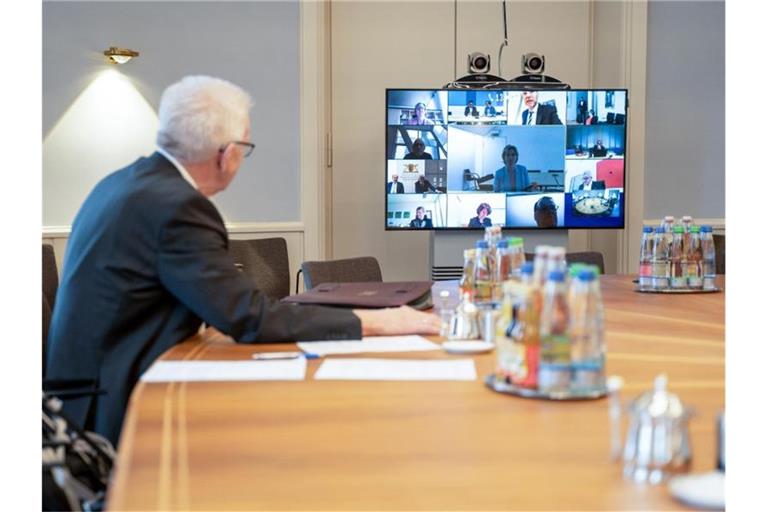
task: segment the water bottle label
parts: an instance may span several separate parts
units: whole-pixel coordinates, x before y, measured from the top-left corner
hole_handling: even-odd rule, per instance
[[[671,278],[670,283],[670,287],[678,289],[682,288],[686,288],[688,283],[688,279],[686,277],[682,276],[676,276]]]
[[[669,279],[665,277],[653,277],[651,281],[651,286],[655,289],[665,289],[669,287]]]
[[[642,277],[650,277],[652,274],[652,268],[650,263],[641,263],[639,267],[639,276]]]

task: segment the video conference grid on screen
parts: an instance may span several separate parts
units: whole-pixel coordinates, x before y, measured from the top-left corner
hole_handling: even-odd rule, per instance
[[[525,91],[521,90],[415,90],[387,89],[386,229],[478,229],[494,225],[509,228],[622,228],[624,224],[624,172],[627,90],[609,90]]]

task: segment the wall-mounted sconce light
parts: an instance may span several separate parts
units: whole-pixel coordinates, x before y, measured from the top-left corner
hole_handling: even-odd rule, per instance
[[[139,52],[132,50],[123,48],[111,47],[109,49],[103,52],[110,62],[118,64],[123,64],[127,62],[133,58],[139,56]]]

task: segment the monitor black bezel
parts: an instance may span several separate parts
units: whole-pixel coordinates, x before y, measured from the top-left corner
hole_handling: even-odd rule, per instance
[[[629,93],[627,88],[581,88],[561,89],[541,88],[536,91],[572,93],[573,92],[614,91],[621,91],[625,92],[624,149],[623,184],[622,191],[623,199],[621,207],[621,226],[569,226],[544,228],[536,226],[523,227],[509,226],[502,226],[503,231],[552,231],[583,230],[612,230],[625,229],[627,213],[626,209],[627,201],[626,186],[627,182],[628,140],[629,100]],[[477,91],[486,92],[490,90],[478,87],[456,89],[436,88],[417,88],[385,88],[385,96],[384,115],[385,119],[384,154],[384,174],[385,178],[384,189],[384,225],[385,231],[402,232],[422,231],[426,232],[435,231],[482,231],[486,228],[452,227],[414,228],[410,227],[391,227],[387,225],[388,201],[388,193],[386,187],[388,173],[387,144],[386,128],[390,126],[388,122],[388,99],[390,91],[433,91],[458,92]],[[495,91],[529,91],[533,89],[529,86],[514,87],[493,89]],[[446,119],[445,127],[449,126]],[[563,126],[570,126],[564,123]]]

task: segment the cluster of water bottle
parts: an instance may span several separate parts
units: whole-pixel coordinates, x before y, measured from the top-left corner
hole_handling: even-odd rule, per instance
[[[566,265],[566,248],[542,246],[536,248],[533,262],[526,262],[522,237],[502,239],[500,227],[486,228],[485,239],[477,242],[475,248],[465,250],[463,275],[460,284],[462,300],[453,317],[454,321],[450,334],[469,338],[472,329],[460,329],[460,324],[472,324],[465,320],[475,313],[480,317],[484,339],[495,342],[497,350],[496,378],[505,383],[546,393],[586,391],[605,388],[604,362],[605,348],[603,333],[603,308],[597,267],[583,264]]]
[[[566,265],[565,248],[540,246],[536,248],[534,261],[523,265],[520,270],[520,279],[505,282],[505,295],[500,316],[496,325],[497,365],[496,378],[514,386],[550,393],[565,394],[605,390],[605,350],[603,322],[603,306],[597,267],[583,264]]]
[[[683,216],[678,224],[673,216],[665,216],[661,224],[654,229],[649,226],[644,226],[641,243],[639,270],[639,290],[716,290],[715,279],[716,272],[715,251],[711,225],[696,226],[690,216]]]

